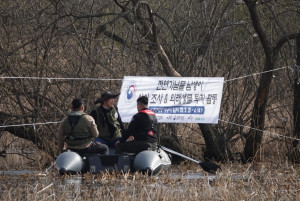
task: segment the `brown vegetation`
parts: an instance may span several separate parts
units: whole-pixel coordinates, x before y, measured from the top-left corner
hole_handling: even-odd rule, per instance
[[[48,167],[53,159],[46,153],[38,149],[32,142],[16,137],[11,134],[7,133],[1,137],[0,144],[1,149],[6,151],[0,157],[0,170],[32,170],[37,171],[43,170]]]
[[[246,165],[228,164],[222,171],[213,176],[203,175],[197,166],[192,164],[178,167],[169,172],[162,172],[157,176],[149,176],[138,173],[134,174],[111,174],[103,173],[96,175],[87,174],[83,176],[66,176],[58,177],[54,171],[46,176],[42,174],[31,174],[15,176],[4,175],[0,175],[1,180],[0,189],[0,199],[3,200],[129,200],[133,201],[138,200],[298,200],[300,195],[299,190],[299,167],[293,166],[287,166],[286,163],[277,164],[269,163],[254,163]]]
[[[94,100],[105,90],[120,91],[121,78],[125,75],[162,76],[188,76],[205,77],[216,76],[225,77],[220,118],[222,121],[217,125],[161,125],[163,144],[199,159],[204,157],[225,162],[232,159],[236,152],[245,153],[247,159],[259,158],[266,144],[271,150],[267,153],[276,153],[276,147],[278,143],[284,147],[282,156],[290,155],[292,150],[295,156],[293,162],[299,162],[297,153],[298,145],[283,138],[276,139],[260,130],[279,133],[288,136],[294,136],[299,121],[296,117],[299,111],[294,111],[294,90],[298,74],[293,67],[296,59],[295,40],[299,35],[294,31],[299,29],[299,1],[285,0],[281,1],[231,0],[209,1],[193,1],[177,0],[171,3],[167,1],[147,1],[131,0],[125,1],[111,0],[98,1],[92,0],[66,1],[48,0],[0,1],[0,82],[0,121],[3,125],[60,121],[68,113],[70,101],[76,96],[84,99],[88,113],[94,108]],[[55,134],[57,130],[57,124],[1,128],[0,137],[3,138],[8,132],[17,137],[27,139],[52,157],[56,156]],[[290,67],[262,75],[258,72],[280,68],[286,66]],[[6,77],[38,77],[43,79],[12,79]],[[242,77],[256,73],[258,75]],[[166,140],[165,136],[169,136],[170,141]]]

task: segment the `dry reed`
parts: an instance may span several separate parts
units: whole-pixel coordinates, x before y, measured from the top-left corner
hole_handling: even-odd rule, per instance
[[[130,174],[115,174],[102,173],[98,174],[72,175],[59,176],[56,170],[52,169],[48,175],[44,176],[36,174],[30,174],[15,176],[1,175],[0,200],[96,200],[128,200],[132,201],[139,200],[299,200],[300,196],[300,188],[299,166],[294,166],[287,163],[283,163],[279,165],[263,163],[259,164],[250,164],[244,165],[231,163],[223,166],[223,171],[216,174],[215,176],[205,174],[196,164],[181,165],[172,168],[167,172],[161,172],[159,175],[149,176],[138,173]]]

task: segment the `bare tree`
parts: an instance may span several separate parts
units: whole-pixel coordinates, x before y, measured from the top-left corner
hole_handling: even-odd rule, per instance
[[[111,68],[111,62],[114,58],[110,47],[101,46],[102,41],[93,39],[95,22],[93,17],[82,17],[82,21],[76,17],[81,8],[85,8],[88,16],[101,15],[101,8],[97,7],[93,2],[81,1],[71,4],[58,1],[34,1],[28,0],[19,4],[15,1],[10,4],[2,3],[3,12],[1,27],[2,36],[1,43],[1,53],[2,57],[1,64],[1,73],[6,76],[21,77],[79,78],[83,77],[108,78],[119,78],[116,68]],[[1,83],[1,110],[6,118],[1,118],[3,125],[61,121],[68,111],[71,99],[75,97],[81,97],[85,100],[88,110],[101,91],[120,87],[120,83],[100,85],[100,81],[87,80],[45,79],[3,79]],[[54,156],[56,151],[55,147],[55,133],[57,129],[57,125],[51,124],[44,126],[7,127],[3,130],[22,138],[32,141],[41,149]]]
[[[258,89],[257,94],[253,108],[251,120],[251,127],[258,130],[251,130],[247,136],[244,151],[245,158],[248,160],[253,158],[258,150],[261,143],[263,134],[260,130],[264,130],[266,106],[268,100],[270,87],[272,79],[273,73],[271,72],[262,75],[260,80]],[[265,65],[263,71],[272,71],[276,64],[279,54],[281,47],[287,42],[293,39],[300,37],[300,33],[293,33],[285,35],[274,42],[270,41],[262,25],[257,8],[258,0],[244,0],[248,8],[251,18],[253,26],[259,38],[265,54]]]
[[[294,105],[293,109],[294,123],[294,135],[292,135],[298,139],[293,140],[292,145],[292,149],[289,154],[289,159],[294,162],[299,163],[300,161],[299,143],[300,135],[300,66],[300,38],[297,38],[296,41],[296,54],[297,56],[296,60],[296,64],[294,84]]]
[[[18,124],[38,122],[60,121],[67,113],[71,99],[76,96],[84,98],[88,112],[94,107],[93,102],[103,90],[119,90],[121,84],[120,80],[124,75],[171,76],[196,76],[200,77],[219,76],[225,78],[220,119],[219,125],[180,125],[162,125],[163,133],[170,133],[178,147],[182,146],[193,147],[189,149],[204,151],[207,158],[223,161],[232,158],[231,152],[239,151],[244,148],[248,158],[254,155],[261,142],[262,135],[244,127],[231,124],[246,125],[262,130],[266,120],[268,125],[276,118],[280,118],[273,106],[279,104],[281,110],[290,111],[290,99],[286,100],[286,106],[280,96],[292,97],[286,89],[291,83],[288,79],[283,82],[271,82],[272,74],[265,74],[262,78],[250,76],[244,79],[236,79],[257,72],[274,69],[275,64],[290,64],[293,58],[289,56],[291,51],[285,44],[297,35],[286,34],[291,32],[290,23],[283,22],[299,20],[299,15],[287,11],[297,11],[299,3],[292,1],[289,5],[270,1],[257,5],[250,1],[245,1],[247,6],[241,1],[224,0],[218,1],[188,1],[184,0],[164,1],[117,0],[111,1],[82,0],[76,1],[26,0],[21,3],[14,1],[10,3],[1,2],[0,53],[0,71],[3,76],[20,76],[52,78],[58,77],[62,79],[1,79],[1,124]],[[32,141],[51,155],[55,155],[55,133],[58,125],[50,125],[44,126],[28,127],[9,127],[4,129],[15,135]],[[84,78],[110,78],[113,80],[89,80]],[[190,144],[187,140],[190,135],[198,142]],[[263,40],[265,30],[273,32]],[[247,8],[249,8],[251,19],[249,17]],[[264,29],[269,24],[275,25]],[[260,68],[265,62],[265,69]],[[62,78],[79,78],[74,80]],[[269,95],[269,90],[275,91]],[[280,39],[274,42],[274,38]],[[256,10],[258,5],[260,10]]]
[[[296,72],[294,84],[295,87],[294,92],[294,126],[294,136],[300,139],[300,38],[297,38],[296,43],[296,50],[297,58],[296,63],[297,67],[295,71]]]

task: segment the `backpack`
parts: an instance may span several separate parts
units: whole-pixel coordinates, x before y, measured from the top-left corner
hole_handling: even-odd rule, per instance
[[[73,131],[75,127],[79,121],[82,116],[86,114],[81,114],[83,115],[69,115],[68,118],[69,122],[71,126],[71,131],[66,137],[66,139],[73,140],[74,140],[73,133]]]

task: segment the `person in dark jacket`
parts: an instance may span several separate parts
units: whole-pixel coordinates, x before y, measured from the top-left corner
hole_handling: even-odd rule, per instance
[[[93,110],[92,110],[90,115],[95,119],[99,132],[99,136],[95,140],[95,142],[105,144],[110,147],[114,147],[115,143],[116,142],[122,137],[122,133],[124,129],[124,125],[119,114],[118,110],[116,106],[114,106],[115,100],[115,98],[119,96],[120,93],[114,94],[108,91],[108,92],[103,93],[99,99],[95,101],[95,104],[101,104],[97,109]]]
[[[142,151],[147,150],[156,150],[158,135],[159,130],[158,126],[158,122],[156,116],[154,112],[148,109],[148,99],[146,96],[142,96],[137,99],[137,107],[138,113],[134,115],[126,131],[123,136],[116,144],[116,149],[114,153],[119,154],[123,152],[136,153],[136,154]]]
[[[59,153],[63,153],[65,141],[66,142],[67,148],[71,150],[80,154],[80,155],[89,154],[108,154],[108,147],[103,144],[94,143],[93,141],[99,134],[97,127],[94,120],[91,116],[84,113],[84,105],[80,99],[75,98],[72,102],[72,111],[68,115],[68,116],[63,119],[60,125],[59,130],[57,136],[59,151]]]

